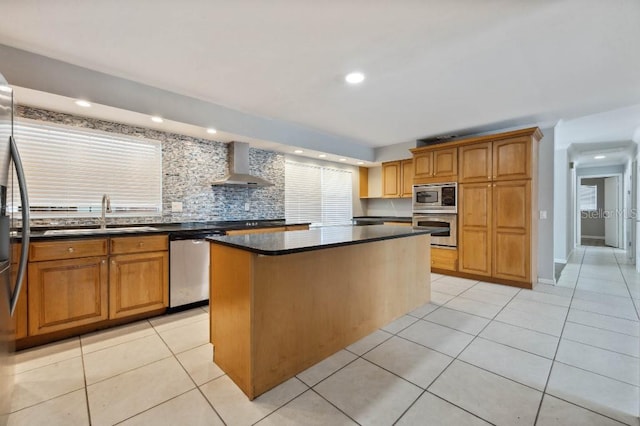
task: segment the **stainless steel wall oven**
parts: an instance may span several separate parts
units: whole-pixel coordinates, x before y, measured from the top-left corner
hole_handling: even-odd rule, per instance
[[[432,214],[414,213],[412,226],[437,227],[444,227],[448,228],[446,231],[431,233],[431,246],[457,247],[457,214]]]

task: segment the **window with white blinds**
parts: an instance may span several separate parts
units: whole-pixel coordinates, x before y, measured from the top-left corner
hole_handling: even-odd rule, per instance
[[[580,211],[592,211],[597,210],[597,185],[580,185],[579,196]]]
[[[350,171],[337,169],[315,165],[286,161],[285,166],[285,216],[288,221],[301,222],[310,222],[312,226],[321,226],[350,224],[352,219],[352,176]]]
[[[113,212],[109,216],[153,216],[162,214],[162,158],[161,143],[157,141],[78,128],[24,120],[14,123],[14,133],[25,171],[32,218],[100,216],[102,195],[109,194]],[[14,212],[20,209],[19,195],[15,194],[10,207]]]

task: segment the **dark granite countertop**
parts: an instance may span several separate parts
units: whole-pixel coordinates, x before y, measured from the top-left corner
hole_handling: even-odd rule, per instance
[[[443,228],[413,227],[408,227],[400,225],[387,225],[353,226],[340,226],[313,228],[309,230],[275,233],[239,235],[235,236],[215,236],[206,238],[211,242],[263,255],[283,255],[301,252],[384,240],[429,234],[443,230]]]
[[[232,221],[201,222],[134,224],[110,226],[105,230],[92,226],[50,227],[31,227],[31,241],[56,239],[77,239],[116,236],[166,234],[187,236],[209,232],[213,233],[231,230],[302,225],[309,225],[309,223],[289,222],[283,219],[276,219],[272,220]],[[19,240],[21,236],[17,232],[12,238]],[[46,233],[52,230],[56,230],[56,233]],[[63,230],[72,231],[66,234]]]
[[[385,222],[395,222],[412,223],[412,217],[385,216],[360,216],[352,218],[354,224],[359,225],[373,225],[382,224]]]

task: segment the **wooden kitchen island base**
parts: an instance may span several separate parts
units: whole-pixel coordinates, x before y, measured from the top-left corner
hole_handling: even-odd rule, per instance
[[[416,234],[411,236],[276,255],[265,255],[215,243],[211,244],[211,300],[210,305],[211,341],[214,345],[214,361],[242,390],[250,399],[254,398],[361,338],[430,300],[429,234]],[[294,234],[314,231],[295,231],[286,234]],[[274,234],[268,238],[285,237]]]

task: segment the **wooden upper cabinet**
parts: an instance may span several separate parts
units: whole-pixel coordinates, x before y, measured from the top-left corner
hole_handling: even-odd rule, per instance
[[[520,137],[516,138],[503,140],[493,142],[493,173],[492,178],[497,181],[502,180],[507,180],[530,179],[532,176],[531,170],[532,142],[530,137]]]
[[[383,198],[399,198],[401,193],[401,161],[394,161],[392,162],[387,162],[382,164],[382,184],[383,188],[382,193]]]
[[[421,178],[429,178],[433,176],[433,151],[424,151],[419,153],[415,153],[413,161],[414,165],[414,179]]]
[[[455,181],[458,173],[458,147],[450,148],[428,149],[423,148],[414,153],[413,161],[414,165],[413,169],[414,173],[414,183],[446,182],[451,181]]]
[[[399,198],[412,197],[413,173],[413,160],[409,159],[382,163],[382,198]]]
[[[493,171],[492,170],[492,161],[493,155],[492,142],[486,142],[462,146],[459,149],[459,183],[463,183],[484,182],[492,180]]]
[[[448,179],[457,176],[457,170],[458,162],[457,158],[458,148],[450,148],[446,149],[433,150],[433,176],[437,178],[446,178]]]
[[[401,174],[402,188],[400,196],[402,198],[411,198],[413,195],[413,160],[401,160]]]

